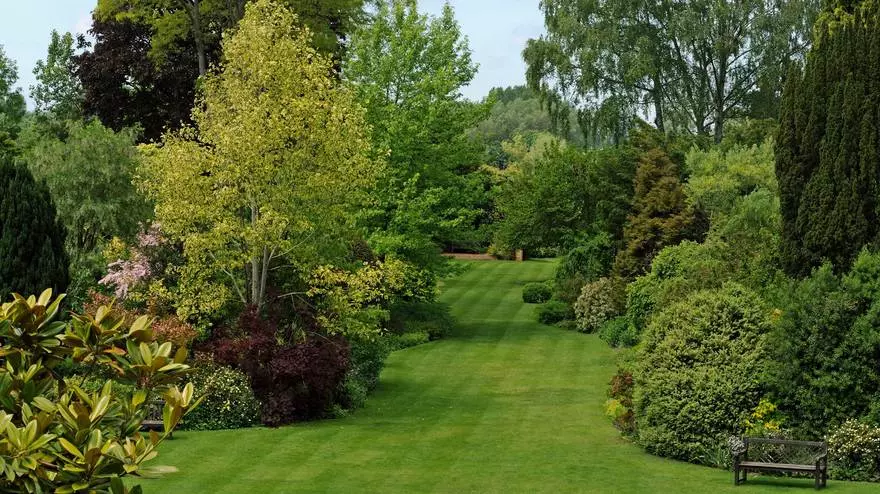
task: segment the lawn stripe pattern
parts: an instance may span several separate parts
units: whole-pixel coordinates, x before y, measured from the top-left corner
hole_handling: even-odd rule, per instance
[[[524,283],[551,279],[556,265],[551,260],[526,262],[478,261],[463,264],[463,273],[442,283],[442,300],[450,304],[459,324],[450,338],[398,352],[390,357],[378,388],[365,407],[349,417],[274,429],[179,433],[164,446],[155,464],[176,466],[179,472],[142,482],[147,493],[422,493],[566,493],[713,493],[791,492],[791,486],[811,488],[811,480],[757,479],[735,489],[730,473],[650,456],[618,434],[603,414],[608,381],[615,371],[616,354],[594,335],[584,335],[536,323],[535,306],[522,303],[521,292]],[[841,493],[877,493],[878,485],[831,482],[828,488]]]

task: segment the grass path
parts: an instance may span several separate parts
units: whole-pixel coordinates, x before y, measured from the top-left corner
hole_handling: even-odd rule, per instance
[[[142,483],[147,493],[217,493],[402,492],[499,493],[540,492],[641,493],[810,492],[811,481],[760,481],[734,488],[731,473],[652,457],[621,438],[603,415],[606,386],[614,370],[614,353],[597,338],[539,325],[534,320],[534,307],[521,303],[522,284],[552,278],[552,262],[532,261],[520,264],[509,262],[472,262],[465,273],[444,283],[442,299],[451,304],[460,327],[450,338],[393,354],[367,407],[348,418],[279,428],[178,434],[163,449],[157,463],[177,466],[179,472]],[[880,486],[830,481],[829,492],[878,493]]]

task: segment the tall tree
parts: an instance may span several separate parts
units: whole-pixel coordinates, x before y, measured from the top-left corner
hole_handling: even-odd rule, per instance
[[[56,210],[50,194],[46,186],[36,181],[25,167],[14,164],[0,157],[0,296],[5,299],[11,292],[26,294],[39,293],[50,287],[57,293],[64,292],[68,283],[68,259],[64,249],[64,227],[56,218]]]
[[[880,205],[877,198],[880,191],[880,141],[877,121],[880,110],[880,73],[876,68],[880,52],[880,3],[870,0],[862,2],[829,1],[815,28],[816,38],[802,75],[794,71],[785,90],[777,146],[776,172],[779,182],[783,223],[782,252],[785,268],[791,275],[805,275],[824,260],[831,261],[838,272],[846,271],[854,258],[864,245],[877,241],[880,233]]]
[[[0,160],[9,159],[14,153],[15,142],[21,121],[26,112],[25,101],[20,89],[14,86],[18,78],[17,67],[14,61],[6,56],[1,44],[0,47]]]
[[[176,129],[188,121],[195,97],[195,81],[198,76],[193,56],[184,50],[169,50],[164,61],[158,65],[149,57],[151,38],[150,26],[131,21],[100,20],[95,17],[90,33],[94,39],[94,44],[75,57],[76,71],[83,89],[83,111],[85,115],[98,117],[102,123],[116,131],[121,131],[125,128],[139,126],[143,133],[142,140],[149,141],[159,139],[166,128]]]
[[[388,169],[379,186],[377,206],[364,220],[374,247],[381,253],[394,252],[422,265],[435,263],[440,245],[453,243],[476,224],[483,213],[480,202],[485,200],[484,184],[475,172],[479,167],[482,153],[478,142],[469,138],[467,132],[486,116],[488,106],[463,101],[460,90],[474,78],[477,68],[473,62],[467,40],[463,37],[451,7],[446,4],[440,17],[434,18],[419,14],[416,0],[380,1],[372,24],[354,34],[343,76],[355,85],[374,131],[374,150],[377,155],[387,156]]]
[[[150,55],[157,64],[162,64],[169,51],[176,51],[183,43],[191,46],[198,64],[199,76],[207,72],[213,50],[219,43],[223,31],[236,26],[244,13],[245,7],[249,0],[99,0],[95,13],[98,20],[132,21],[150,26],[152,34]],[[364,0],[284,0],[285,4],[298,16],[298,21],[311,28],[313,33],[313,42],[318,49],[339,56],[346,36],[363,17]]]
[[[74,39],[70,33],[59,34],[57,30],[52,30],[47,56],[45,60],[38,60],[33,71],[37,81],[36,85],[31,86],[31,96],[34,101],[37,114],[44,114],[61,121],[78,119],[82,117],[82,86],[76,75]]]
[[[340,239],[366,190],[374,181],[379,168],[368,157],[369,145],[363,113],[348,90],[340,86],[332,76],[333,61],[310,46],[310,32],[297,27],[293,13],[274,0],[257,0],[249,4],[236,34],[223,41],[224,62],[218,72],[205,76],[203,95],[193,114],[194,126],[165,136],[161,145],[147,149],[142,169],[143,185],[156,204],[156,217],[167,235],[183,242],[186,260],[181,279],[183,291],[221,299],[231,296],[243,304],[261,305],[266,302],[269,276],[278,265],[292,265],[306,273],[310,264],[329,255],[328,249],[343,243]]]
[[[713,131],[716,142],[721,142],[725,121],[749,111],[748,104],[759,100],[754,93],[770,89],[783,78],[789,60],[803,54],[808,46],[809,30],[818,8],[818,0],[777,1],[773,0],[722,1],[706,0],[639,2],[616,0],[605,2],[584,2],[576,0],[541,0],[548,34],[529,41],[523,55],[528,65],[527,78],[530,85],[555,101],[560,97],[579,105],[582,121],[589,132],[603,131],[618,134],[626,129],[631,115],[642,112],[653,116],[655,125],[660,131],[681,128],[705,135]]]

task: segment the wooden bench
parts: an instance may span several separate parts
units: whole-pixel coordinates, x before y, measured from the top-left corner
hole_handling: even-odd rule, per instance
[[[779,439],[757,438],[743,437],[741,443],[732,449],[733,455],[734,480],[736,486],[746,482],[747,472],[776,472],[794,474],[807,474],[813,476],[815,480],[815,488],[820,489],[826,486],[827,480],[827,444],[823,442],[785,440]]]
[[[163,414],[164,402],[161,398],[157,398],[149,403],[147,406],[147,414],[145,418],[141,423],[141,431],[149,431],[154,430],[158,432],[164,432],[164,427]],[[173,439],[173,432],[169,434],[169,438]]]

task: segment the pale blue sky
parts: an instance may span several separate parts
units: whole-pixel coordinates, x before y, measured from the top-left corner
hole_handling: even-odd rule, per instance
[[[463,31],[469,38],[475,59],[480,65],[479,73],[471,85],[463,93],[470,99],[481,99],[492,87],[520,84],[524,82],[524,65],[520,56],[526,40],[543,32],[543,20],[538,8],[538,0],[450,0]],[[50,32],[54,29],[61,31],[84,32],[90,27],[90,13],[97,0],[2,0],[3,14],[0,18],[0,42],[8,56],[17,61],[19,72],[19,85],[27,95],[34,81],[32,71],[36,60],[44,58]],[[444,0],[419,0],[420,9],[436,16],[441,10]]]

